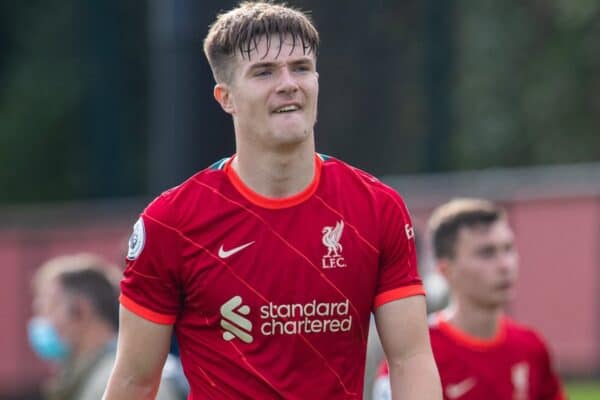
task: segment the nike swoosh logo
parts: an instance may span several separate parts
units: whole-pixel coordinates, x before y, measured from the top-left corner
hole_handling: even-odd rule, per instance
[[[221,245],[218,251],[218,256],[223,259],[227,258],[253,244],[255,242],[253,241],[248,243],[247,243],[229,250],[224,250],[223,245]]]
[[[461,397],[471,390],[475,386],[476,382],[475,378],[471,377],[455,384],[450,384],[446,386],[445,391],[446,396],[450,399],[457,399]]]

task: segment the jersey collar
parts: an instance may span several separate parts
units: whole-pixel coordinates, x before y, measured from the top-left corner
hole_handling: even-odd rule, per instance
[[[447,321],[441,312],[436,315],[436,322],[441,332],[442,332],[449,336],[464,346],[480,350],[488,350],[500,344],[504,341],[506,334],[506,322],[504,317],[501,318],[499,324],[498,329],[494,336],[488,339],[484,339],[473,336],[459,329]]]
[[[300,204],[312,196],[315,192],[320,182],[321,170],[323,160],[319,154],[315,154],[314,160],[315,164],[314,176],[312,182],[303,191],[292,196],[281,198],[275,198],[267,197],[255,192],[245,184],[231,166],[231,163],[235,157],[235,155],[229,158],[225,163],[223,169],[230,181],[242,196],[255,205],[269,209],[279,209],[291,207]]]

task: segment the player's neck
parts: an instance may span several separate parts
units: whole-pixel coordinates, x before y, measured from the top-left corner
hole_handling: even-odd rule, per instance
[[[305,190],[313,182],[315,171],[315,164],[314,160],[315,154],[314,145],[306,145],[288,152],[264,152],[258,155],[253,151],[246,151],[242,148],[238,148],[238,152],[232,162],[231,166],[245,185],[255,192],[263,196],[273,198],[283,198],[292,196]]]
[[[475,305],[462,303],[458,302],[444,312],[445,319],[452,325],[461,331],[471,336],[481,339],[493,339],[498,333],[503,315],[503,311],[500,307],[492,309],[479,307]]]

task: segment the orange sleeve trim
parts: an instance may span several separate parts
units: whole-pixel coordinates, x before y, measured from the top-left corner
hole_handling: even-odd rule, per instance
[[[166,325],[175,323],[176,317],[172,315],[160,314],[140,305],[125,295],[121,294],[119,298],[120,303],[126,308],[130,311],[152,322]]]
[[[376,308],[384,304],[398,299],[419,295],[425,295],[425,292],[423,286],[419,284],[420,285],[413,285],[399,288],[384,292],[376,296],[373,303],[373,308]]]

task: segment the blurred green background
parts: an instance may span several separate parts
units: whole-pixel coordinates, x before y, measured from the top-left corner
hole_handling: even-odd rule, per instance
[[[570,400],[595,400],[600,399],[600,383],[596,382],[569,382],[566,386],[567,393]]]
[[[527,0],[519,1],[463,0],[353,1],[349,2],[297,0],[292,4],[311,11],[322,34],[322,52],[319,58],[321,94],[317,132],[319,151],[335,155],[378,175],[599,161],[600,153],[600,2],[596,0]],[[211,97],[212,80],[201,49],[202,40],[215,13],[236,3],[229,1],[115,1],[34,1],[1,3],[0,16],[0,203],[15,203],[117,197],[156,193],[233,151],[232,124]]]

